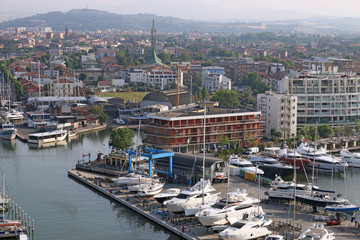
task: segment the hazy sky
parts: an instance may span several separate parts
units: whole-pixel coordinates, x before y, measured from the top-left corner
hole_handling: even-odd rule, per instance
[[[251,19],[272,20],[300,18],[310,16],[330,16],[353,17],[360,17],[360,0],[58,0],[0,0],[0,20],[2,20],[32,15],[36,13],[43,13],[51,11],[66,11],[79,8],[86,8],[103,10],[118,13],[151,13],[162,16],[170,16],[189,19],[204,20],[229,20],[238,19],[242,20]]]

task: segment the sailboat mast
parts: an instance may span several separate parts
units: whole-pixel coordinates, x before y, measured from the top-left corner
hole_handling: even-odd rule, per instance
[[[317,150],[316,143],[317,137],[318,125],[316,124],[315,138],[314,143],[314,149],[313,160],[312,175],[312,181],[311,192],[311,196],[313,196],[313,191],[314,181],[315,165],[315,154]]]
[[[206,123],[206,107],[205,105],[204,109],[203,132],[203,175],[202,179],[203,177],[202,184],[202,203],[204,203],[204,189],[205,173],[205,139]]]
[[[295,235],[295,229],[296,213],[296,191],[297,181],[296,164],[296,155],[295,146],[296,142],[295,139],[295,135],[294,138],[293,144],[294,158],[294,166],[293,164],[294,168],[294,196],[293,194],[294,202],[294,206],[293,223],[293,238]]]

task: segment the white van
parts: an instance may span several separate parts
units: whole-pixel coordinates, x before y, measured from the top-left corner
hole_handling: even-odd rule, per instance
[[[248,148],[245,153],[245,154],[249,155],[259,153],[259,148],[257,147],[250,147],[252,148]]]

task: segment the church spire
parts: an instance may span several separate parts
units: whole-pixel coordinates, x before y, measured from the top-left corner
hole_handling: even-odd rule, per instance
[[[156,50],[156,34],[155,21],[153,17],[153,19],[151,31],[151,47],[153,51]]]

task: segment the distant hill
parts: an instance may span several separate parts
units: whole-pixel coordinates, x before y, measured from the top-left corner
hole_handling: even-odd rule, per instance
[[[88,9],[78,9],[65,12],[51,12],[13,20],[10,21],[0,22],[0,29],[3,30],[12,27],[27,27],[39,25],[40,23],[32,20],[45,20],[47,26],[51,27],[55,31],[64,31],[67,25],[73,31],[90,31],[111,29],[130,30],[140,30],[148,32],[151,27],[152,19],[156,18],[156,27],[159,32],[235,32],[233,33],[266,31],[279,32],[295,32],[318,33],[360,33],[360,20],[353,18],[311,18],[299,20],[268,22],[240,22],[236,21],[224,23],[225,22],[209,22],[179,19],[180,18],[158,16],[151,14],[117,14],[104,11]]]

